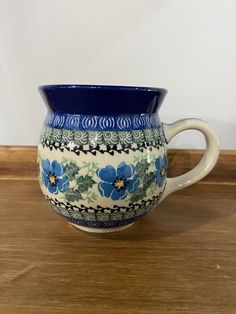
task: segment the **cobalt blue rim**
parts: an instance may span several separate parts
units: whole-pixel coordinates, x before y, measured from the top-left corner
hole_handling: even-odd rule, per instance
[[[149,114],[157,112],[168,90],[161,88],[134,86],[124,86],[102,85],[91,85],[69,84],[59,84],[57,85],[43,85],[38,88],[40,92],[50,110],[64,113],[77,114],[112,115],[121,115],[149,113]]]
[[[132,86],[109,85],[97,85],[79,84],[54,84],[50,85],[43,85],[39,86],[39,90],[52,89],[78,89],[90,89],[109,90],[116,90],[131,91],[136,90],[134,91],[154,92],[163,92],[167,93],[167,90],[163,88],[153,87]]]
[[[139,130],[143,129],[156,128],[160,127],[161,123],[159,118],[156,113],[152,114],[130,115],[103,116],[103,115],[98,116],[96,115],[86,115],[70,114],[60,113],[49,111],[44,124],[49,127],[59,129],[75,130],[108,131],[118,131]]]

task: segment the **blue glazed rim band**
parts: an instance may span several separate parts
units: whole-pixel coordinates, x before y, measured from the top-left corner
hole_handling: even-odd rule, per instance
[[[147,114],[156,113],[159,109],[162,102],[168,90],[161,88],[149,87],[127,86],[99,85],[62,84],[56,85],[44,85],[39,87],[39,90],[47,105],[50,110],[62,113],[88,115],[118,115]]]
[[[134,86],[111,85],[107,85],[79,84],[50,84],[48,85],[43,85],[39,86],[39,89],[65,89],[71,88],[74,89],[85,89],[114,90],[120,90],[131,91],[136,90],[148,92],[155,92],[162,91],[167,92],[167,90],[163,88],[154,87]]]

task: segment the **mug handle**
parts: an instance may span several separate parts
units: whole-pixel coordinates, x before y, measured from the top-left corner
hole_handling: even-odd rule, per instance
[[[202,120],[198,119],[186,119],[177,121],[172,124],[167,124],[163,123],[163,130],[167,143],[168,144],[174,136],[183,131],[192,129],[200,131],[204,135],[206,143],[206,149],[204,155],[198,165],[188,172],[182,175],[172,178],[167,178],[166,187],[163,194],[162,200],[167,196],[172,193],[176,191],[191,185],[202,179],[204,177],[212,170],[216,163],[218,159],[219,153],[219,141],[217,136],[215,132],[211,126],[206,122]]]

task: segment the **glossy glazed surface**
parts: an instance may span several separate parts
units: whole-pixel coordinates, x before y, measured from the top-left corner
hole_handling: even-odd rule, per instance
[[[158,110],[167,90],[159,89],[138,87],[83,85],[41,86],[40,90],[49,108],[41,136],[41,142],[38,149],[39,182],[45,197],[54,210],[75,225],[82,226],[84,230],[91,228],[105,230],[120,230],[129,225],[148,212],[170,193],[194,183],[206,176],[214,166],[218,158],[219,152],[219,142],[214,130],[204,121],[197,119],[184,119],[170,125],[161,123],[158,114]],[[183,175],[172,178],[167,178],[167,149],[166,145],[177,133],[190,129],[195,129],[202,132],[206,140],[207,147],[203,158],[195,168]]]
[[[47,105],[51,110],[61,112],[73,114],[94,115],[112,115],[133,114],[152,113],[157,112],[167,92],[165,89],[159,88],[143,87],[121,86],[91,85],[46,85],[38,88]]]
[[[148,212],[153,206],[159,202],[165,186],[167,163],[165,144],[165,139],[161,127],[152,129],[145,129],[126,131],[69,130],[64,128],[51,128],[46,123],[43,130],[38,151],[39,176],[42,190],[46,198],[55,211],[71,222],[85,227],[96,228],[112,228],[130,224]],[[98,117],[98,122],[103,118]]]

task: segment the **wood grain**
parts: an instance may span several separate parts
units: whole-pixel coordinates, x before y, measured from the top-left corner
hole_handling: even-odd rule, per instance
[[[236,184],[236,151],[231,150],[220,151],[220,155],[216,165],[209,175],[202,179],[200,183],[215,184]],[[192,169],[200,160],[203,155],[204,151],[202,150],[175,149],[169,149],[168,152],[168,174],[170,177],[182,174]]]
[[[43,198],[36,179],[35,156],[35,148],[27,148],[26,158],[21,148],[6,148],[8,161],[0,154],[1,175],[0,180],[0,313],[8,314],[57,313],[93,313],[97,314],[138,313],[209,313],[236,314],[236,188],[234,184],[235,168],[233,160],[234,152],[230,152],[230,162],[226,163],[224,156],[220,162],[226,169],[217,169],[214,179],[195,185],[171,195],[131,228],[119,233],[98,235],[85,233],[72,227],[53,212]],[[220,177],[228,167],[234,172],[229,175],[229,185],[226,178]],[[175,173],[181,169],[181,161],[184,154],[172,161],[179,166]],[[190,155],[189,165],[196,161],[198,157]],[[171,170],[173,165],[170,156],[169,161]]]
[[[37,180],[37,166],[36,162],[37,158],[37,147],[33,146],[0,146],[0,177],[3,181],[3,179],[16,179],[29,180],[27,179]]]

